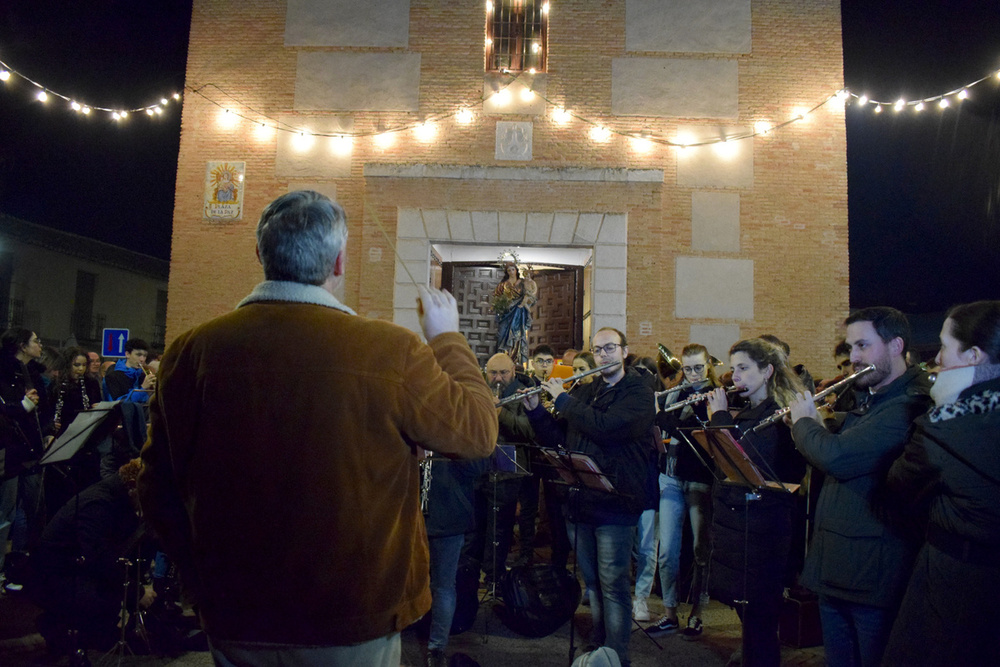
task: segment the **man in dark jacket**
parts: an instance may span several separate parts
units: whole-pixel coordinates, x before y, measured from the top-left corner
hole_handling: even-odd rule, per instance
[[[653,392],[635,370],[626,370],[622,363],[629,352],[624,334],[612,328],[602,328],[594,335],[592,346],[597,364],[620,363],[602,371],[601,378],[586,386],[580,394],[571,396],[563,390],[561,379],[551,379],[544,384],[561,416],[559,423],[540,406],[537,394],[524,400],[538,439],[553,447],[564,442],[568,450],[585,454],[592,458],[614,487],[615,494],[586,489],[570,491],[568,527],[585,583],[590,591],[591,614],[594,622],[592,641],[616,650],[623,666],[629,664],[628,646],[631,630],[630,560],[634,528],[642,511],[653,507],[656,496],[656,481],[653,454],[653,423],[655,412]]]
[[[913,420],[929,408],[926,377],[917,366],[907,369],[905,357],[911,331],[904,315],[893,308],[877,307],[856,311],[845,322],[855,372],[872,363],[876,369],[856,379],[855,388],[869,390],[859,398],[859,407],[848,414],[838,434],[826,432],[810,395],[804,394],[789,406],[794,443],[810,463],[826,474],[817,507],[815,531],[801,582],[820,595],[820,608],[827,662],[831,665],[878,665],[912,566],[913,548],[873,505],[885,473],[906,444]]]

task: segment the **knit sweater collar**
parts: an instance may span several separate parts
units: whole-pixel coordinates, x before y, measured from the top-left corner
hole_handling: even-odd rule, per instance
[[[289,281],[273,281],[267,280],[258,284],[251,293],[238,304],[237,308],[253,303],[268,302],[288,302],[314,304],[339,310],[352,315],[356,315],[355,311],[343,304],[335,297],[322,287]]]

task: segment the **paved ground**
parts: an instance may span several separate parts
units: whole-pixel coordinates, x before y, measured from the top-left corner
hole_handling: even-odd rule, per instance
[[[534,667],[564,667],[569,665],[570,627],[568,623],[548,637],[533,639],[518,636],[503,625],[493,611],[491,602],[481,606],[477,621],[472,630],[452,638],[448,653],[463,652],[477,660],[483,667],[527,665]],[[677,635],[658,638],[659,648],[636,629],[630,646],[635,667],[662,665],[723,667],[740,644],[740,623],[734,611],[713,601],[704,614],[705,632],[700,641],[688,642]],[[48,656],[43,639],[34,632],[33,621],[39,611],[19,596],[2,596],[0,600],[0,664],[9,667],[32,665],[68,665],[68,659],[54,660]],[[119,662],[116,655],[103,664],[185,667],[206,666],[213,664],[207,652],[190,652],[175,658],[147,656],[128,656]],[[819,666],[825,664],[822,648],[794,649],[786,647],[782,654],[782,665]],[[423,664],[423,648],[413,631],[403,633],[403,666],[418,667]],[[589,609],[581,606],[575,616],[575,643],[577,656],[586,644],[591,625]],[[663,610],[660,600],[650,598],[650,607],[654,615]],[[95,665],[99,664],[101,654],[91,651],[90,658]],[[682,617],[686,617],[687,607],[681,607]]]

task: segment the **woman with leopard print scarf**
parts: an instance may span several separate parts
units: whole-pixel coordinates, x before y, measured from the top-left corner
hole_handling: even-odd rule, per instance
[[[926,504],[929,515],[926,540],[920,551],[886,651],[883,664],[902,665],[969,665],[994,664],[1000,654],[1000,604],[1000,378],[1000,301],[982,301],[955,307],[948,314],[941,332],[941,347],[937,360],[940,370],[931,394],[936,406],[915,421],[913,436],[900,458],[893,463],[888,476],[888,487],[912,505]]]

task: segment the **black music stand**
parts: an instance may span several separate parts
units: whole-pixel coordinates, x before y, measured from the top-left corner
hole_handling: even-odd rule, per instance
[[[81,411],[58,439],[49,446],[39,461],[39,464],[43,465],[68,461],[77,454],[99,427],[113,412],[118,402],[99,402],[87,410]]]

